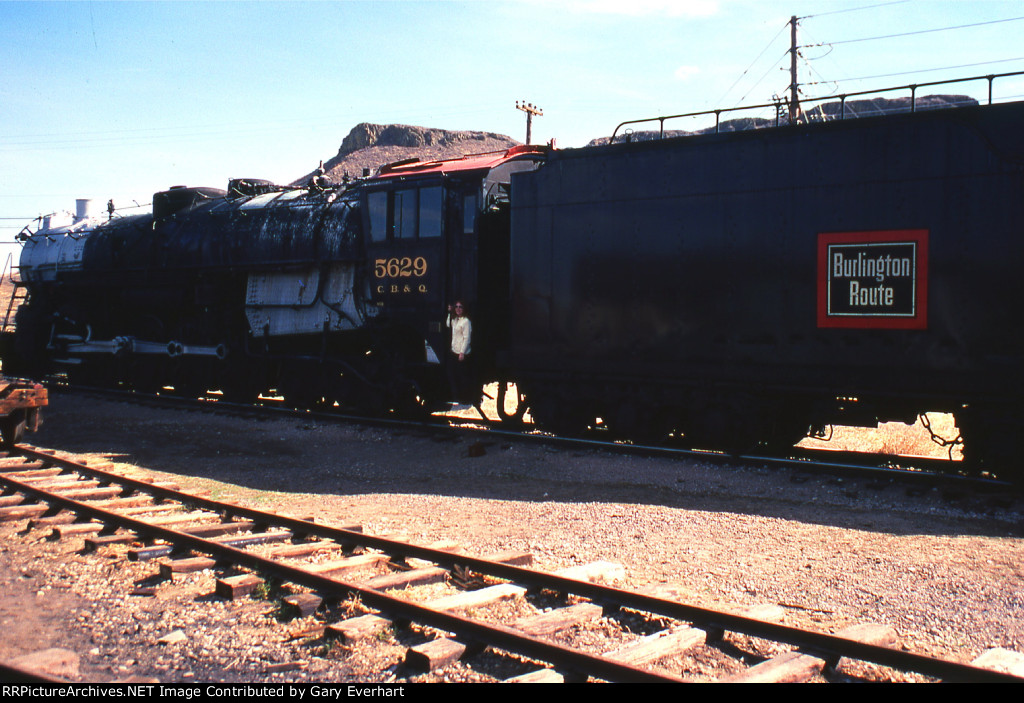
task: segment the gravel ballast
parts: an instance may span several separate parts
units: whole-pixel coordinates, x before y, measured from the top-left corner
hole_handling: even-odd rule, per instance
[[[264,420],[148,407],[55,392],[42,432],[29,438],[40,445],[112,460],[121,471],[175,478],[183,486],[258,507],[340,524],[359,522],[371,533],[401,535],[419,543],[450,541],[477,555],[509,550],[531,551],[537,567],[552,570],[599,560],[622,563],[629,588],[669,583],[685,602],[729,611],[764,603],[782,606],[784,623],[830,632],[871,621],[894,626],[905,649],[967,662],[992,646],[1024,651],[1024,507],[1018,497],[909,492],[898,486],[822,477],[796,482],[788,470],[568,450],[486,437],[440,438],[424,430],[399,431],[303,418]],[[400,633],[355,648],[291,638],[314,620],[280,622],[272,600],[221,601],[211,596],[215,573],[203,572],[169,582],[150,584],[156,566],[127,562],[117,550],[80,555],[81,540],[47,541],[42,531],[23,532],[25,522],[3,525],[0,543],[0,660],[51,647],[69,648],[80,657],[76,681],[97,681],[149,676],[163,681],[494,680],[468,662],[422,678],[402,669]],[[155,595],[130,595],[139,585],[155,585]]]

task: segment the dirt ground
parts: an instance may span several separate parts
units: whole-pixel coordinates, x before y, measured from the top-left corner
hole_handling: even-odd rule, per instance
[[[692,461],[626,457],[599,451],[569,451],[476,435],[445,441],[423,430],[396,431],[306,419],[252,420],[190,411],[157,409],[55,392],[37,444],[114,460],[122,470],[172,476],[187,488],[210,490],[214,496],[336,523],[361,523],[367,532],[404,536],[419,543],[454,540],[474,555],[528,549],[540,568],[553,569],[600,560],[622,563],[628,587],[670,583],[687,603],[728,610],[761,604],[781,604],[785,622],[831,632],[856,623],[877,622],[894,626],[907,649],[968,662],[990,646],[1024,651],[1024,506],[1020,498],[911,491],[865,481],[799,477],[784,469],[745,468]],[[163,681],[406,680],[395,641],[349,650],[288,640],[296,625],[275,621],[267,601],[220,602],[212,598],[212,573],[157,585],[153,598],[128,595],[154,573],[154,565],[129,563],[117,553],[79,555],[81,540],[51,541],[17,523],[0,528],[0,660],[48,647],[66,647],[81,656],[79,680],[95,681],[146,675]],[[466,664],[429,680],[483,680]],[[183,644],[160,642],[178,629],[185,635]],[[485,455],[470,457],[470,444],[482,444]]]

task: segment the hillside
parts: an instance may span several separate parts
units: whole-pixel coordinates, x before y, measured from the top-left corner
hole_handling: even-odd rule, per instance
[[[326,175],[331,182],[340,183],[346,176],[357,177],[363,174],[364,168],[372,172],[380,166],[402,160],[414,158],[429,160],[460,157],[469,154],[504,150],[521,143],[507,136],[489,132],[459,131],[404,125],[383,125],[363,123],[355,126],[344,139],[336,155],[323,163]],[[293,186],[307,183],[314,173],[310,172],[293,182]]]
[[[367,168],[370,174],[383,165],[410,159],[430,160],[456,158],[469,154],[504,150],[521,143],[508,136],[490,132],[458,131],[397,124],[385,125],[361,123],[353,128],[343,140],[336,155],[323,163],[329,182],[340,183],[347,177],[360,177]],[[846,118],[871,116],[910,111],[910,99],[901,97],[893,99],[879,98],[846,101]],[[932,95],[917,98],[917,110],[977,104],[973,98],[956,95]],[[721,122],[720,131],[725,132],[764,128],[774,124],[774,120],[760,118],[742,117]],[[819,105],[807,113],[806,117],[810,122],[838,119],[841,104],[837,101]],[[658,132],[641,130],[631,133],[632,140],[658,139]],[[712,128],[695,132],[667,129],[664,136],[669,137],[708,133]],[[305,185],[316,172],[310,171],[294,181],[292,185]],[[608,143],[609,137],[591,140],[588,147]]]

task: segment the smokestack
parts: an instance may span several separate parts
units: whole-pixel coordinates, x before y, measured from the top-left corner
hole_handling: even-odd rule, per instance
[[[89,219],[92,215],[91,209],[92,201],[91,199],[76,199],[76,215],[74,221],[76,223]]]

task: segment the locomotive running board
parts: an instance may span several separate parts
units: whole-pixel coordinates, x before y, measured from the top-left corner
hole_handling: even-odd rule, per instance
[[[165,343],[137,340],[131,337],[118,337],[111,340],[101,341],[84,341],[65,345],[61,350],[70,355],[77,354],[110,354],[115,355],[123,353],[154,355],[165,355],[170,357],[189,356],[211,356],[223,360],[228,353],[224,344],[214,346],[190,345],[175,341]],[[68,359],[60,359],[65,363],[81,363]],[[50,345],[50,350],[58,350],[54,345]],[[68,339],[64,336],[56,336],[57,339]]]

